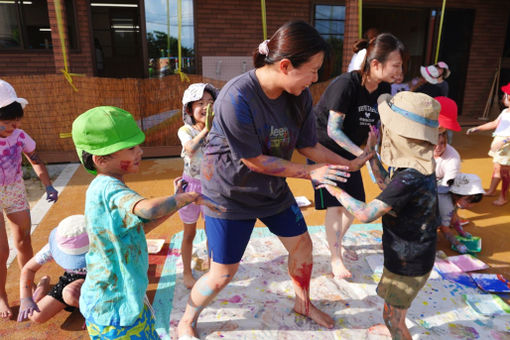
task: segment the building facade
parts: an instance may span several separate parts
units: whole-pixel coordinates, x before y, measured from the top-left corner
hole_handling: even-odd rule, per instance
[[[90,76],[118,78],[142,78],[161,77],[171,74],[178,66],[178,46],[181,41],[181,70],[221,80],[226,80],[253,67],[251,63],[251,53],[263,39],[262,13],[259,1],[223,0],[181,0],[181,8],[176,8],[178,0],[162,1],[122,0],[60,0],[57,14],[55,0],[13,0],[0,2],[0,76],[9,76],[59,73],[67,67],[69,72]],[[502,59],[503,68],[501,82],[510,81],[508,73],[510,46],[509,26],[510,0],[447,0],[438,57],[450,65],[453,74],[449,80],[452,98],[458,102],[462,116],[479,117],[484,109],[498,64]],[[283,23],[290,20],[304,20],[315,26],[332,45],[332,52],[321,73],[321,81],[325,81],[345,70],[353,53],[352,45],[359,36],[359,0],[336,1],[328,0],[266,0],[267,31],[269,36]],[[364,0],[362,11],[362,31],[372,27],[395,34],[405,43],[410,55],[406,78],[418,75],[419,66],[434,63],[440,26],[442,0]],[[178,39],[178,22],[181,26],[181,40]]]

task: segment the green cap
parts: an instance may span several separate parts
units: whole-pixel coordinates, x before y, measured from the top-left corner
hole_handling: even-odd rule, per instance
[[[141,144],[145,139],[145,135],[138,126],[133,117],[129,112],[113,106],[100,106],[86,111],[75,119],[72,125],[72,137],[79,158],[83,165],[82,155],[82,151],[98,156],[108,155],[123,149],[132,147]],[[96,171],[87,170],[92,173],[97,175]]]

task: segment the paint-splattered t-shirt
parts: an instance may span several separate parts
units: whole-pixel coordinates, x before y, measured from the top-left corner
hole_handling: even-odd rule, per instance
[[[198,135],[200,131],[195,129],[193,126],[186,124],[178,129],[178,136],[180,140],[183,147],[181,154],[182,159],[183,157],[184,164],[183,173],[193,178],[200,179],[200,168],[203,157],[203,143],[198,148],[193,154],[189,154],[184,148],[184,145],[190,141]]]
[[[329,117],[329,111],[331,110],[345,114],[342,131],[352,142],[359,146],[365,142],[371,125],[377,125],[380,119],[377,106],[377,99],[382,94],[391,92],[391,86],[387,83],[381,81],[376,90],[370,93],[361,83],[361,76],[359,72],[353,71],[354,72],[345,73],[332,80],[322,95],[314,110],[317,121],[317,134],[320,143],[338,154],[344,155],[344,151],[334,140],[330,138],[327,132],[327,125]]]
[[[276,99],[269,99],[264,93],[256,77],[254,69],[229,81],[222,89],[214,105],[215,117],[212,128],[208,136],[201,171],[202,190],[204,194],[225,207],[227,211],[219,216],[220,218],[237,219],[259,218],[274,215],[290,207],[295,201],[285,178],[258,173],[251,170],[240,160],[243,158],[252,158],[262,155],[266,155],[290,160],[295,148],[311,147],[317,144],[315,121],[312,111],[312,98],[309,90],[305,89],[299,96],[295,97],[285,92]],[[293,116],[296,110],[290,102],[291,97],[300,103],[304,121],[299,127]],[[205,215],[218,217],[216,213],[205,208]]]
[[[4,138],[0,137],[0,170],[1,172],[0,185],[5,186],[16,182],[22,179],[22,170],[21,166],[22,160],[22,153],[29,153],[34,151],[36,147],[36,143],[27,133],[20,129],[15,129],[11,135]]]
[[[85,214],[87,231],[90,244],[86,258],[88,274],[82,287],[79,303],[82,315],[93,323],[101,325],[128,326],[133,324],[143,309],[143,301],[148,283],[147,271],[148,267],[148,256],[146,240],[143,227],[145,221],[133,213],[133,208],[143,197],[127,187],[124,183],[110,176],[99,175],[91,183],[86,193]]]
[[[433,267],[435,256],[436,243],[439,220],[436,179],[435,174],[424,175],[412,168],[405,168],[396,170],[392,177],[391,181],[377,199],[392,207],[391,211],[382,217],[383,231],[382,243],[384,252],[384,266],[393,273],[406,276],[421,276],[429,272]]]

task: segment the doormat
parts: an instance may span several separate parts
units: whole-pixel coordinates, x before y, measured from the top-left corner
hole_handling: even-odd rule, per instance
[[[335,280],[328,275],[330,271],[329,252],[323,226],[308,227],[313,243],[314,265],[310,289],[311,301],[320,309],[333,317],[335,321],[334,329],[330,330],[319,326],[307,318],[293,312],[294,292],[287,270],[287,252],[277,237],[270,233],[267,228],[255,228],[237,273],[232,281],[201,314],[197,324],[199,339],[290,339],[294,340],[325,339],[390,339],[384,335],[372,334],[371,326],[384,323],[382,316],[383,301],[375,292],[381,273],[372,269],[366,258],[382,257],[381,237],[382,233],[381,224],[363,224],[352,226],[344,237],[344,245],[358,254],[358,261],[345,260],[354,277],[347,280]],[[443,278],[434,271],[425,286],[417,296],[408,312],[406,322],[414,339],[433,339],[448,338],[471,339],[508,339],[510,335],[510,315],[481,315],[466,303],[463,296],[482,293],[479,289],[466,286]],[[172,238],[168,253],[153,304],[155,312],[157,330],[162,339],[177,339],[176,327],[183,314],[190,292],[182,283],[182,263],[180,255],[182,232]],[[194,247],[196,254],[206,254],[205,232],[198,229]],[[193,275],[197,278],[205,272],[195,271]]]

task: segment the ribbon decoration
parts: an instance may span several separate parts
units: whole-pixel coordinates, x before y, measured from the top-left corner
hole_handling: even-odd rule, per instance
[[[266,13],[266,9],[265,0],[261,0],[261,9],[262,23],[263,35],[263,39],[264,41],[267,40],[267,30]]]
[[[362,39],[362,0],[358,0],[358,39]]]
[[[188,76],[181,70],[182,61],[181,44],[181,40],[182,18],[182,0],[177,0],[177,4],[178,28],[178,66],[176,71],[175,69],[175,74],[179,74],[181,81],[182,82],[187,81],[185,82],[190,82],[190,80]]]
[[[437,64],[440,47],[441,37],[442,33],[442,29],[445,11],[446,0],[443,0],[442,8],[441,12],[440,23],[439,27],[438,38],[436,48],[436,52],[434,62],[434,64]]]
[[[63,73],[64,77],[68,82],[75,92],[79,91],[73,83],[72,76],[84,76],[84,74],[69,73],[67,61],[67,53],[64,34],[64,27],[63,27],[61,10],[60,1],[62,0],[54,0],[56,16],[58,33],[61,45],[62,54],[64,63],[64,68],[59,71]]]

